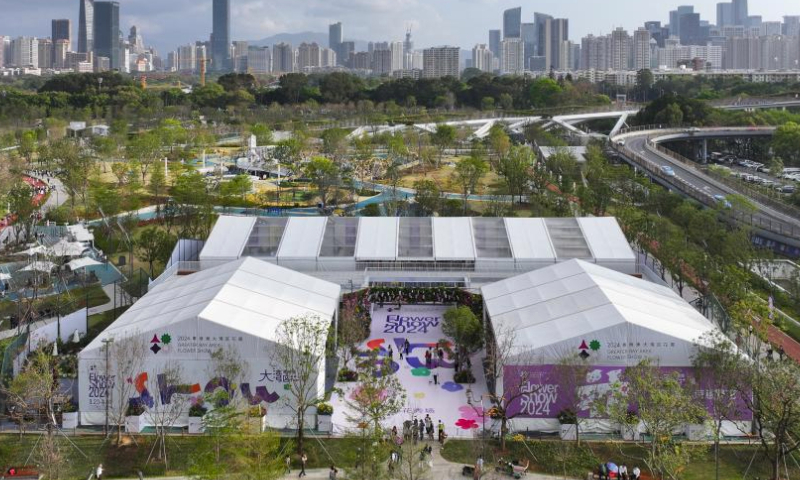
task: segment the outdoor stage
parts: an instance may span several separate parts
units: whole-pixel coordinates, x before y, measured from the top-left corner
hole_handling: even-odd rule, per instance
[[[381,356],[389,356],[388,345],[392,346],[393,368],[406,391],[407,400],[405,409],[384,424],[388,429],[395,425],[401,432],[403,420],[421,419],[429,414],[435,425],[440,420],[444,423],[448,437],[471,437],[474,430],[483,428],[481,401],[483,397],[484,408],[489,409],[485,376],[482,367],[483,351],[471,355],[471,370],[477,381],[471,385],[453,383],[455,365],[446,353],[443,361],[435,368],[425,368],[425,351],[444,338],[442,327],[443,314],[450,307],[443,305],[404,305],[398,310],[395,305],[380,308],[374,304],[369,338],[360,346],[360,350],[379,348]],[[335,393],[330,401],[335,410],[332,419],[335,434],[342,434],[356,427],[347,420],[347,407],[343,398]],[[339,382],[335,385],[346,396],[350,395],[357,382]],[[410,342],[410,353],[400,361],[400,352],[406,339]],[[467,386],[472,389],[473,407],[467,403]],[[433,373],[438,374],[438,385],[433,385]],[[486,429],[490,427],[491,420],[486,417]]]

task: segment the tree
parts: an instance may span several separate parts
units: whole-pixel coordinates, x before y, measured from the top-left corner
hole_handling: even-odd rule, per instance
[[[619,383],[612,386],[612,390],[606,398],[600,398],[598,408],[614,421],[622,425],[629,423],[632,416],[638,419],[650,436],[649,444],[639,444],[644,451],[644,455],[641,459],[654,477],[675,479],[679,478],[679,473],[690,461],[691,449],[687,444],[679,445],[673,441],[673,432],[689,424],[701,423],[706,415],[706,411],[696,398],[694,384],[691,378],[682,380],[678,372],[670,372],[662,369],[650,359],[645,359],[635,366],[626,368]]]
[[[327,206],[327,202],[330,191],[338,185],[340,181],[340,171],[338,166],[329,159],[322,157],[313,157],[305,167],[305,174],[317,188],[323,208]]]
[[[135,386],[137,377],[144,371],[144,366],[147,350],[146,344],[142,342],[140,337],[136,332],[127,336],[112,338],[113,341],[108,343],[109,352],[108,378],[103,378],[103,383],[109,388],[110,398],[105,399],[109,404],[109,422],[117,427],[117,446],[122,447],[122,434],[131,398],[135,396]]]
[[[585,386],[587,377],[592,368],[592,364],[571,352],[561,354],[552,371],[553,383],[559,385],[559,403],[564,406],[565,411],[558,412],[559,416],[572,418],[560,418],[560,420],[574,421],[576,446],[580,444],[581,423],[586,419],[580,413],[585,410],[593,411],[592,404],[599,394],[598,390]]]
[[[648,97],[648,93],[652,86],[654,82],[654,78],[653,74],[651,70],[646,68],[638,71],[636,78],[636,86],[639,91],[642,92],[643,96],[642,100],[647,103]]]
[[[497,167],[497,172],[502,178],[506,188],[512,199],[512,204],[518,196],[521,201],[531,177],[530,170],[534,164],[534,159],[532,151],[527,146],[516,146],[511,148],[508,155],[499,159]]]
[[[299,453],[304,451],[305,414],[308,409],[320,402],[322,393],[318,387],[318,375],[325,373],[319,371],[319,366],[326,355],[326,343],[328,335],[328,325],[317,316],[307,315],[290,318],[280,323],[276,333],[277,343],[272,360],[275,367],[291,372],[289,379],[285,386],[284,406],[295,414],[297,433],[297,448]]]
[[[152,195],[156,198],[157,203],[160,205],[161,198],[160,198],[166,187],[166,183],[167,181],[164,169],[162,169],[160,165],[155,165],[151,173],[150,178],[150,182],[148,186],[148,189]]]
[[[19,139],[18,152],[25,159],[28,164],[30,164],[37,149],[37,141],[36,132],[28,130],[28,131],[23,132]]]
[[[470,193],[476,193],[480,181],[489,170],[488,164],[482,159],[474,157],[468,157],[459,161],[456,166],[452,175],[453,179],[461,188],[464,201],[466,216],[467,201]]]
[[[15,182],[6,196],[7,205],[11,213],[15,214],[17,218],[13,231],[15,235],[15,242],[19,243],[23,240],[27,243],[28,240],[32,238],[34,227],[36,223],[36,217],[35,212],[38,206],[33,203],[33,189],[28,183],[21,180]]]
[[[165,264],[168,260],[177,240],[176,237],[165,231],[154,227],[151,227],[143,230],[135,241],[135,245],[137,256],[148,263],[150,277],[154,278],[154,264],[157,262]]]
[[[435,181],[424,179],[414,181],[413,188],[416,193],[414,198],[420,210],[421,215],[426,216],[432,215],[438,211],[441,198],[441,192]]]
[[[149,417],[153,423],[157,439],[154,448],[158,448],[156,457],[164,462],[165,469],[169,471],[168,450],[167,442],[169,435],[169,431],[188,409],[190,398],[191,386],[184,384],[183,375],[183,367],[179,362],[169,361],[161,366],[160,371],[157,372],[158,387],[159,393],[153,400],[153,404],[148,410]]]
[[[441,161],[445,150],[455,142],[457,134],[455,127],[445,124],[437,124],[436,127],[435,132],[431,134],[431,143],[436,146],[439,152],[439,161]]]
[[[129,158],[138,162],[142,178],[142,184],[146,184],[146,176],[149,168],[161,158],[161,153],[162,139],[155,133],[144,133],[133,138],[128,145],[127,152]]]
[[[509,136],[501,124],[495,124],[490,129],[487,139],[488,144],[497,157],[502,158],[507,155],[511,147],[511,141]]]
[[[269,145],[273,143],[273,136],[272,132],[266,124],[260,123],[255,123],[250,128],[250,133],[256,137],[257,145],[262,146]]]
[[[370,424],[374,433],[383,432],[382,422],[400,412],[405,405],[406,397],[406,392],[399,380],[393,373],[391,358],[379,356],[379,351],[375,349],[370,351],[364,356],[356,358],[356,371],[358,375],[358,383],[345,401],[352,412],[347,414],[349,421],[357,425],[363,422]]]
[[[58,168],[58,177],[61,181],[65,189],[70,196],[71,205],[74,209],[76,197],[81,197],[83,205],[86,205],[86,195],[88,190],[90,178],[95,167],[94,159],[84,154],[76,143],[66,139],[51,144],[49,150],[50,159]]]
[[[784,164],[783,160],[779,157],[775,157],[770,160],[768,166],[770,174],[776,177],[780,177],[783,173],[784,168]]]
[[[452,307],[445,311],[443,318],[442,330],[445,335],[453,339],[456,345],[457,349],[456,361],[458,365],[465,365],[468,357],[473,353],[479,350],[483,347],[484,334],[482,322],[468,306],[459,306],[457,307]]]
[[[553,79],[545,77],[540,77],[532,83],[529,89],[529,100],[532,106],[539,108],[555,105],[562,90],[558,83]]]
[[[800,124],[790,121],[778,127],[775,132],[772,138],[772,148],[777,156],[783,159],[789,166],[800,166]]]
[[[338,128],[330,128],[322,132],[321,137],[323,144],[323,152],[331,157],[334,161],[338,163],[346,152],[347,144],[347,137],[348,133],[346,130]]]
[[[654,121],[659,124],[663,124],[672,127],[677,127],[682,125],[684,121],[684,114],[678,103],[670,103],[654,117]]]
[[[220,187],[220,193],[226,201],[226,203],[231,203],[230,200],[238,197],[242,202],[246,199],[246,195],[253,191],[253,184],[250,176],[246,174],[240,174],[229,180],[222,183]]]

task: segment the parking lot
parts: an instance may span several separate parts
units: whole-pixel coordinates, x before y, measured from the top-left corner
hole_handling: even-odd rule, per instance
[[[744,182],[788,196],[794,193],[800,186],[800,168],[785,167],[780,176],[772,175],[769,171],[769,167],[763,163],[738,157],[732,154],[712,153],[709,157],[709,161],[728,171],[732,177],[737,178]]]

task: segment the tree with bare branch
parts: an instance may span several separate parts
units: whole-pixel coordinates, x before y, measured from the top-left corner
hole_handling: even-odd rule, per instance
[[[122,446],[122,434],[125,423],[125,419],[131,398],[135,396],[135,380],[144,370],[144,365],[147,351],[146,343],[142,341],[137,331],[128,335],[116,339],[109,343],[109,379],[105,380],[110,382],[111,394],[106,400],[109,404],[109,419],[117,430],[117,445]]]

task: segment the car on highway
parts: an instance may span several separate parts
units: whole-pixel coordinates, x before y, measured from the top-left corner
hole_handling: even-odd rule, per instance
[[[670,177],[674,177],[676,175],[674,171],[671,166],[665,165],[664,165],[660,167],[660,168],[663,174]]]
[[[715,202],[721,205],[725,208],[728,209],[732,208],[731,204],[724,195],[718,194],[714,195],[713,196],[713,200],[714,198]]]

